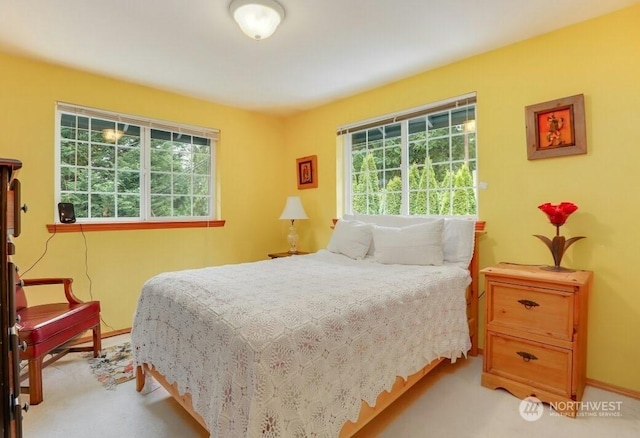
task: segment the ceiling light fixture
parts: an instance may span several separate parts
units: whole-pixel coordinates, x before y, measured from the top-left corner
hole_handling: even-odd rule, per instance
[[[261,40],[270,37],[275,31],[285,16],[285,10],[276,0],[232,0],[229,7],[231,14],[242,30],[248,36],[256,40]]]
[[[120,130],[114,129],[103,129],[102,134],[103,137],[106,141],[111,142],[115,142],[121,138],[124,134],[124,132]]]

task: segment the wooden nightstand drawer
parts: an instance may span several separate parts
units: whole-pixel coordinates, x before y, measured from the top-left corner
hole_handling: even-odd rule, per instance
[[[491,296],[489,300],[488,321],[489,328],[498,330],[502,328],[511,330],[513,329],[525,332],[569,341],[573,340],[574,302],[574,294],[529,286],[491,281],[488,286],[488,292]]]
[[[501,335],[489,332],[487,342],[492,355],[487,358],[486,372],[519,382],[570,398],[571,394],[572,350],[564,349],[508,336]]]

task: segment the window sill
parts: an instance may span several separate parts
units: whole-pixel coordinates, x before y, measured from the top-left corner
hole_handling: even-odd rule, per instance
[[[45,225],[49,233],[99,231],[120,231],[133,230],[156,229],[189,228],[199,228],[224,227],[226,220],[206,220],[204,221],[167,221],[127,222],[97,223],[82,223],[64,224],[58,223]]]

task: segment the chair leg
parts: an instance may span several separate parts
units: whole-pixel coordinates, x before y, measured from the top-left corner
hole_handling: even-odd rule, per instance
[[[101,349],[101,326],[99,322],[93,329],[93,354],[94,358],[98,357],[100,353]]]
[[[43,357],[40,357],[28,360],[29,388],[29,405],[36,405],[42,402],[43,400],[42,371]]]

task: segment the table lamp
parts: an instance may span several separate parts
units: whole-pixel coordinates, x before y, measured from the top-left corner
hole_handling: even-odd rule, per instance
[[[284,209],[279,219],[284,220],[291,220],[291,225],[287,236],[287,240],[290,247],[288,253],[293,254],[298,253],[297,246],[299,238],[294,223],[295,219],[309,219],[303,207],[299,196],[288,196]]]

